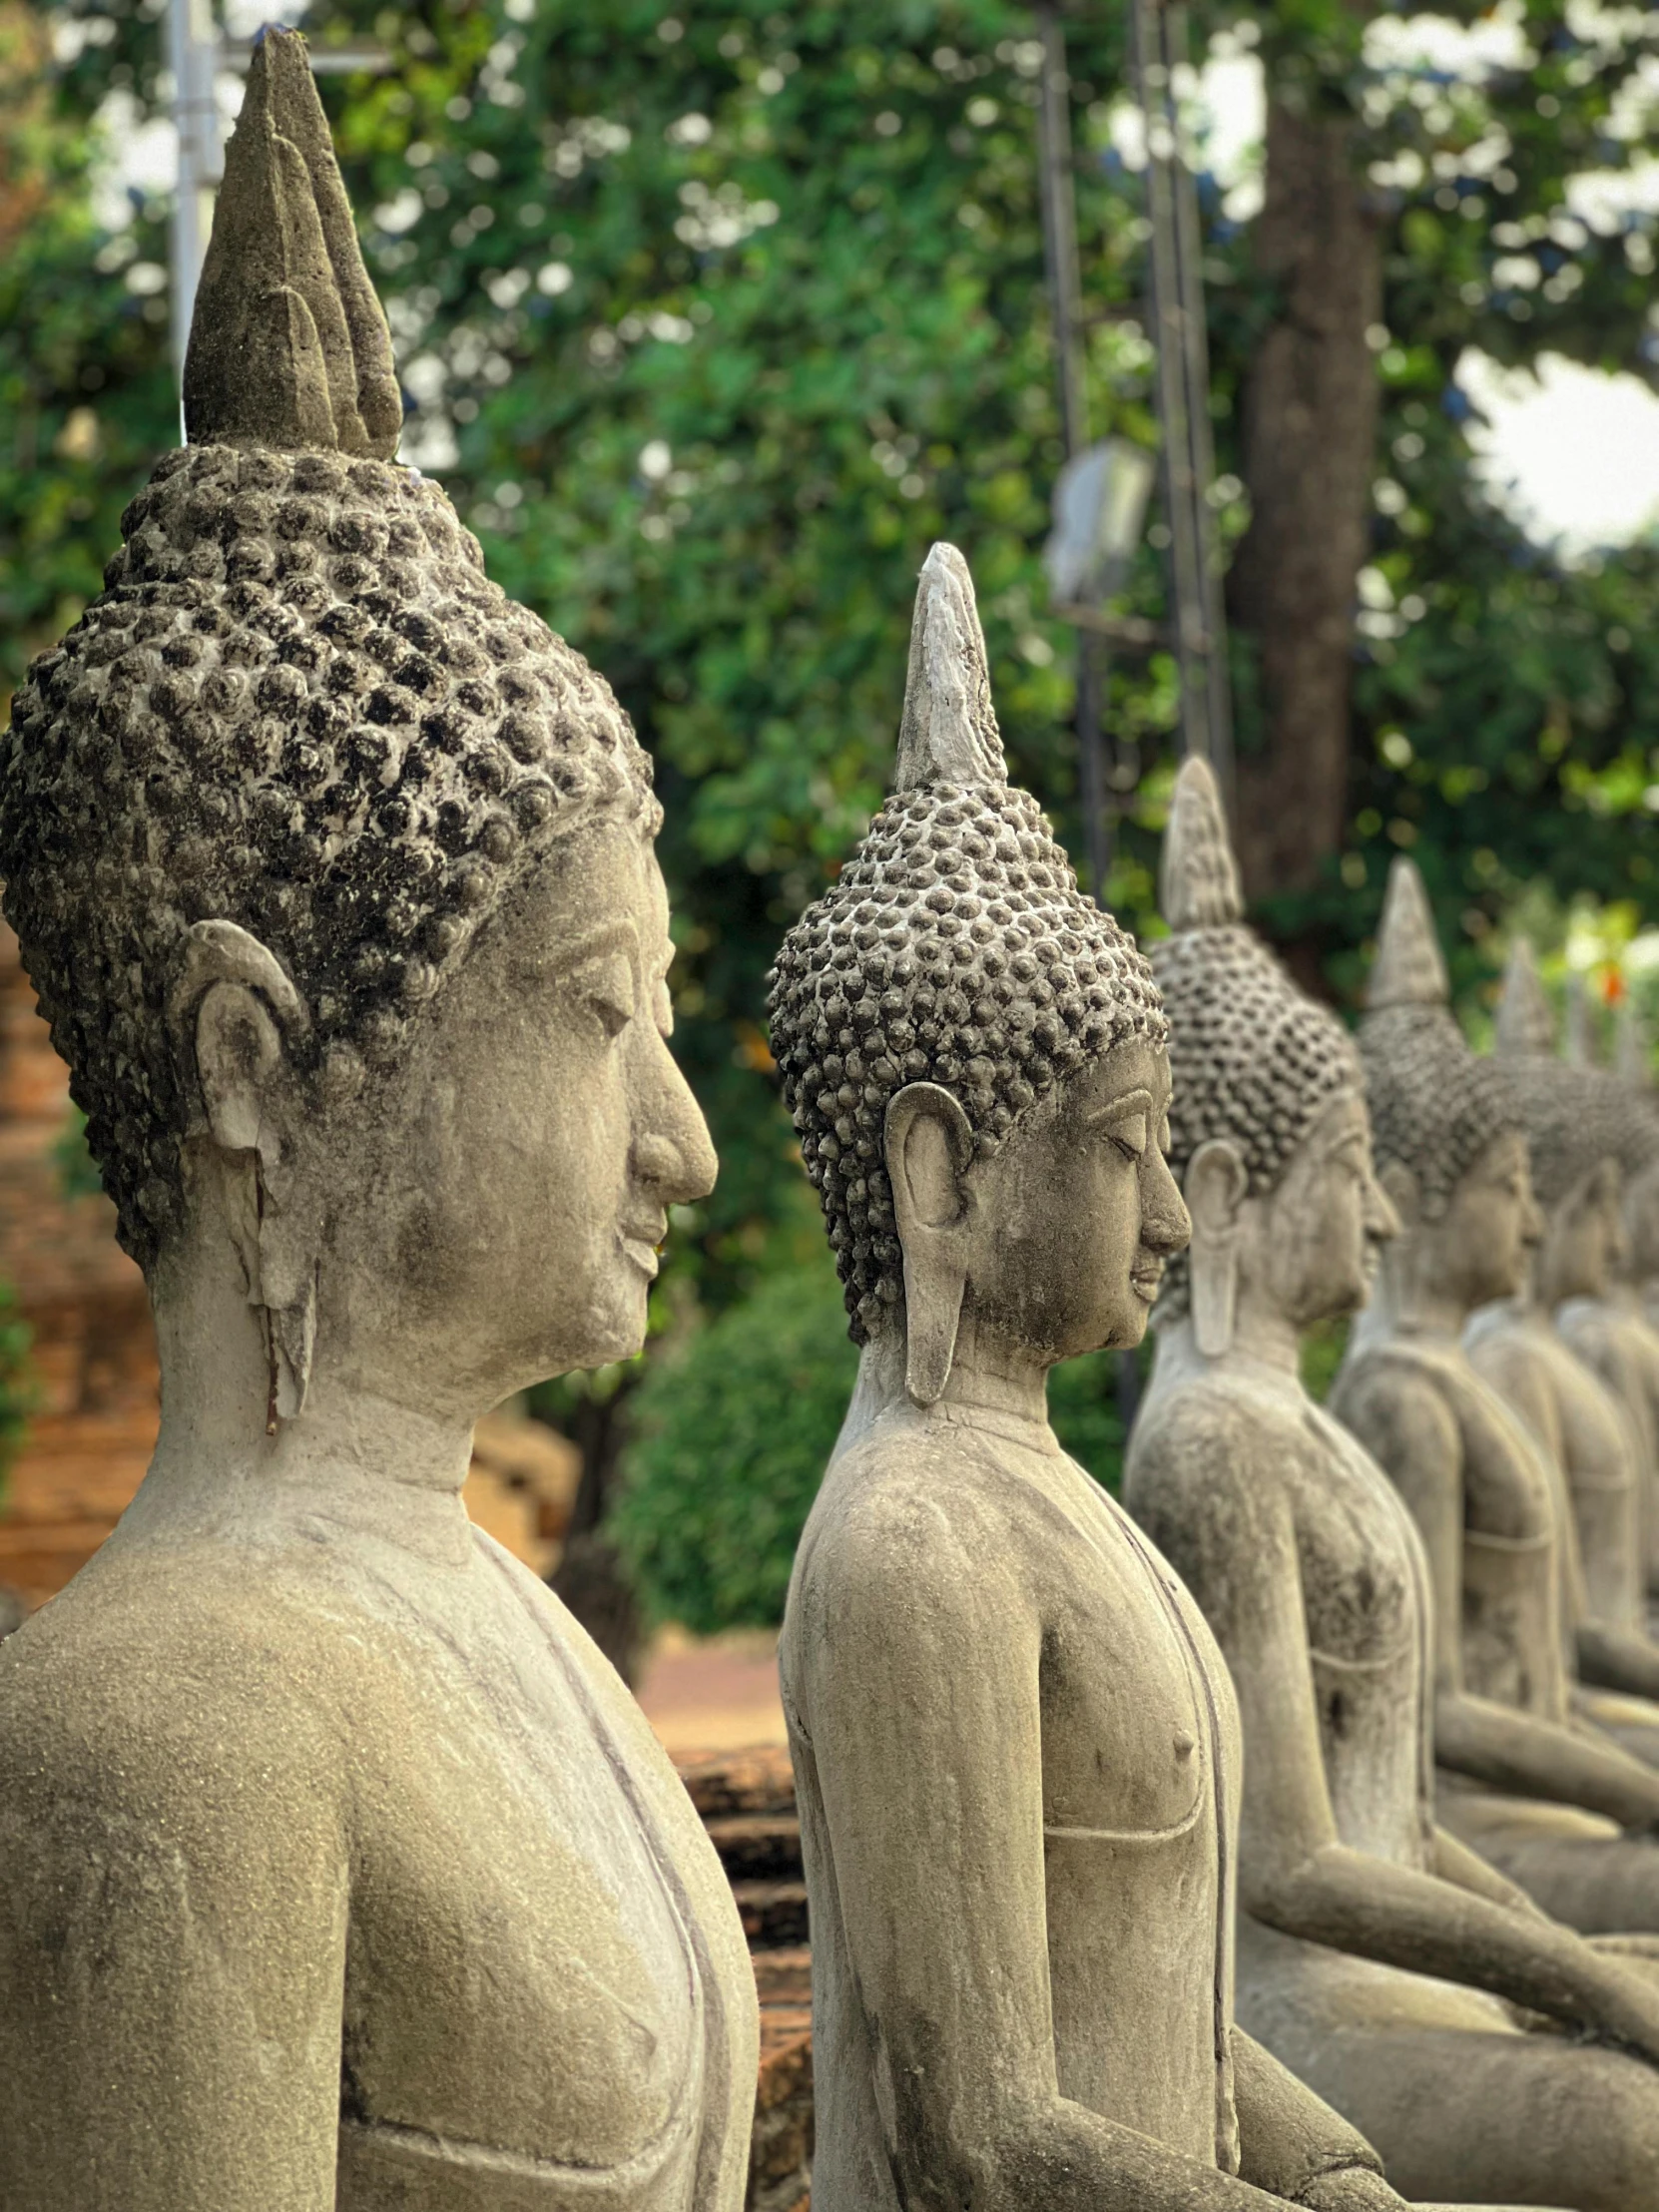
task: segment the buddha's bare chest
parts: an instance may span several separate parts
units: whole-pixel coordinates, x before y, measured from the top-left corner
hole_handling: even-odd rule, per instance
[[[433,2204],[491,2204],[479,2177],[505,2159],[554,2206],[566,2176],[619,2174],[659,2165],[652,2201],[673,2204],[690,2139],[701,2057],[701,1992],[693,1942],[661,1856],[567,1655],[487,1603],[440,1639],[409,1625],[391,1710],[364,1713],[352,1831],[350,1914],[342,2030],[342,2205],[401,2204],[397,2174],[412,2163],[433,2187],[422,2144],[438,2138],[445,2146],[449,2188]]]
[[[1218,1798],[1228,1787],[1238,1734],[1231,1682],[1206,1624],[1172,1568],[1100,1496],[1077,1493],[1086,1478],[1069,1469],[1055,1483],[1073,1535],[1046,1557],[1040,1586],[1044,1625],[1041,1658],[1044,1823],[1051,1839],[1073,1833],[1152,1840],[1214,1830]]]

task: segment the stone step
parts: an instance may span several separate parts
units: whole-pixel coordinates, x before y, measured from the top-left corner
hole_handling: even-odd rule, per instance
[[[793,1815],[734,1814],[705,1819],[705,1827],[718,1852],[729,1879],[736,1882],[742,1879],[800,1881],[803,1871],[800,1823]]]
[[[726,1753],[676,1755],[676,1764],[689,1795],[705,1822],[735,1816],[795,1816],[796,1806],[794,1778],[788,1750],[781,1745]]]
[[[751,1950],[760,1950],[803,1945],[808,1942],[808,1913],[807,1890],[804,1881],[737,1880],[731,1886]]]

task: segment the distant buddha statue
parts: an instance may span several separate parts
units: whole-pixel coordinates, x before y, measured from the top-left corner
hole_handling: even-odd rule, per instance
[[[1497,1053],[1527,1120],[1534,1154],[1564,1186],[1559,1195],[1561,1221],[1556,1237],[1568,1265],[1546,1301],[1561,1341],[1597,1375],[1623,1409],[1636,1461],[1636,1560],[1612,1565],[1598,1545],[1595,1561],[1586,1550],[1586,1573],[1618,1578],[1617,1619],[1622,1625],[1645,1617],[1647,1592],[1659,1592],[1659,1337],[1631,1280],[1647,1263],[1631,1256],[1659,1243],[1659,1119],[1650,1100],[1632,1100],[1628,1086],[1583,1058],[1561,1060],[1555,1054],[1554,1022],[1525,939],[1515,939],[1497,1029]]]
[[[1650,1043],[1645,1024],[1633,999],[1627,995],[1621,1004],[1616,1031],[1614,1072],[1633,1114],[1645,1157],[1629,1165],[1623,1181],[1624,1246],[1617,1295],[1644,1317],[1651,1327],[1659,1328],[1659,1143],[1648,1152],[1650,1142],[1659,1132],[1659,1099],[1653,1083]],[[1650,1582],[1659,1584],[1659,1577],[1650,1573]]]
[[[774,981],[771,1037],[863,1352],[853,1402],[799,1549],[780,1650],[814,1932],[816,2212],[968,2204],[994,2211],[1394,2205],[1365,2142],[1234,2025],[1233,1954],[1240,1746],[1232,1686],[1203,1618],[1165,1561],[1056,1441],[1046,1416],[1046,1373],[1062,1358],[1140,1340],[1165,1261],[1185,1243],[1188,1222],[1164,1160],[1169,1077],[1160,997],[1134,942],[1084,894],[1033,800],[1008,785],[970,579],[955,550],[935,545],[921,573],[893,791],[854,855],[785,940]]]
[[[1443,1777],[1438,1818],[1560,1920],[1586,1932],[1659,1931],[1659,1846],[1647,1834],[1659,1820],[1655,1770],[1573,1716],[1562,1607],[1564,1520],[1553,1472],[1530,1431],[1471,1364],[1460,1338],[1471,1311],[1519,1292],[1542,1225],[1529,1186],[1525,1136],[1499,1067],[1471,1054],[1448,1008],[1448,983],[1421,880],[1410,861],[1394,860],[1360,1040],[1381,1180],[1401,1220],[1331,1395],[1332,1408],[1382,1465],[1408,1507],[1426,1549],[1434,1626],[1434,1750]]]
[[[1351,1038],[1332,1014],[1305,997],[1247,925],[1215,783],[1206,764],[1189,760],[1179,775],[1163,855],[1162,904],[1172,932],[1151,953],[1171,1026],[1172,1156],[1192,1220],[1192,1245],[1164,1280],[1153,1378],[1131,1442],[1124,1498],[1201,1606],[1237,1685],[1246,1753],[1239,1844],[1238,2013],[1245,2026],[1366,2133],[1406,2195],[1555,2203],[1612,2212],[1659,2203],[1659,2076],[1632,2056],[1522,2029],[1514,2004],[1656,2058],[1659,1990],[1635,1968],[1540,1916],[1522,1894],[1434,1823],[1432,1759],[1432,1599],[1421,1541],[1395,1490],[1356,1437],[1309,1398],[1298,1374],[1301,1338],[1311,1326],[1362,1304],[1379,1244],[1398,1226],[1373,1176],[1362,1070]]]
[[[443,493],[392,459],[400,414],[386,330],[366,277],[300,38],[273,28],[258,45],[227,167],[185,379],[189,438],[131,504],[104,592],[22,686],[0,753],[0,868],[7,907],[131,1251],[149,1276],[161,1352],[163,1414],[155,1461],[132,1508],[88,1568],[0,1649],[0,2195],[4,2212],[736,2212],[745,2197],[757,2043],[754,1983],[729,1890],[692,1807],[633,1700],[544,1586],[469,1523],[459,1497],[475,1418],[539,1377],[637,1352],[669,1207],[708,1191],[715,1168],[704,1124],[666,1045],[669,941],[649,766],[605,682],[490,581]]]
[[[1531,1177],[1544,1225],[1527,1284],[1516,1298],[1477,1313],[1465,1334],[1471,1362],[1525,1421],[1561,1476],[1569,1666],[1600,1692],[1579,1693],[1580,1707],[1641,1755],[1659,1759],[1659,1705],[1643,1702],[1659,1697],[1659,1647],[1646,1636],[1644,1486],[1640,1435],[1621,1402],[1559,1336],[1552,1316],[1575,1301],[1609,1309],[1624,1242],[1620,1153],[1629,1143],[1630,1105],[1614,1077],[1585,1063],[1555,1057],[1552,1019],[1525,939],[1516,938],[1497,1022],[1498,1057],[1528,1140]],[[1606,1328],[1623,1326],[1612,1313]]]

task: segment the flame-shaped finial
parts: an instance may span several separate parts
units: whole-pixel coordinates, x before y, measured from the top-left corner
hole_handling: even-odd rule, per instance
[[[387,459],[393,457],[402,419],[386,321],[366,273],[328,130],[300,34],[273,26],[263,31],[253,57],[245,103],[232,140],[197,298],[184,374],[186,433],[191,443],[253,443]]]
[[[1391,863],[1378,939],[1378,950],[1367,992],[1367,1007],[1372,1013],[1399,1005],[1446,1006],[1450,995],[1447,969],[1435,932],[1432,912],[1419,870],[1409,858],[1398,854]]]
[[[1006,784],[1007,770],[990,691],[987,657],[970,572],[959,550],[945,542],[934,543],[920,572],[912,626],[906,684],[892,790],[899,792],[945,784],[963,786]]]
[[[1494,1042],[1496,1052],[1502,1056],[1553,1055],[1555,1048],[1555,1020],[1539,976],[1530,939],[1517,935],[1512,941],[1506,963],[1502,990],[1496,1014]]]
[[[1178,775],[1160,859],[1160,901],[1164,917],[1173,932],[1228,925],[1242,919],[1244,899],[1219,788],[1209,764],[1197,755],[1186,759]]]

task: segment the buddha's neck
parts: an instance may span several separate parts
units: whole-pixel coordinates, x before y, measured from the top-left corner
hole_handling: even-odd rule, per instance
[[[1042,1426],[1047,1424],[1046,1367],[1035,1362],[1029,1353],[978,1327],[972,1314],[963,1314],[941,1404],[1008,1415]],[[837,1442],[837,1452],[852,1444],[882,1415],[909,1402],[905,1384],[905,1347],[902,1326],[885,1332],[864,1348],[852,1398]]]
[[[1416,1236],[1406,1233],[1384,1249],[1374,1294],[1356,1328],[1356,1343],[1371,1342],[1392,1334],[1458,1340],[1470,1312],[1465,1298],[1445,1285],[1430,1250],[1424,1249]]]
[[[271,1382],[261,1317],[248,1303],[233,1255],[170,1268],[153,1296],[162,1376],[162,1422],[153,1463],[131,1515],[135,1534],[187,1525],[195,1532],[247,1518],[301,1515],[387,1537],[445,1560],[465,1556],[467,1521],[458,1495],[470,1461],[471,1420],[348,1375],[331,1359],[330,1331],[319,1326],[315,1359],[303,1410],[269,1433]]]

